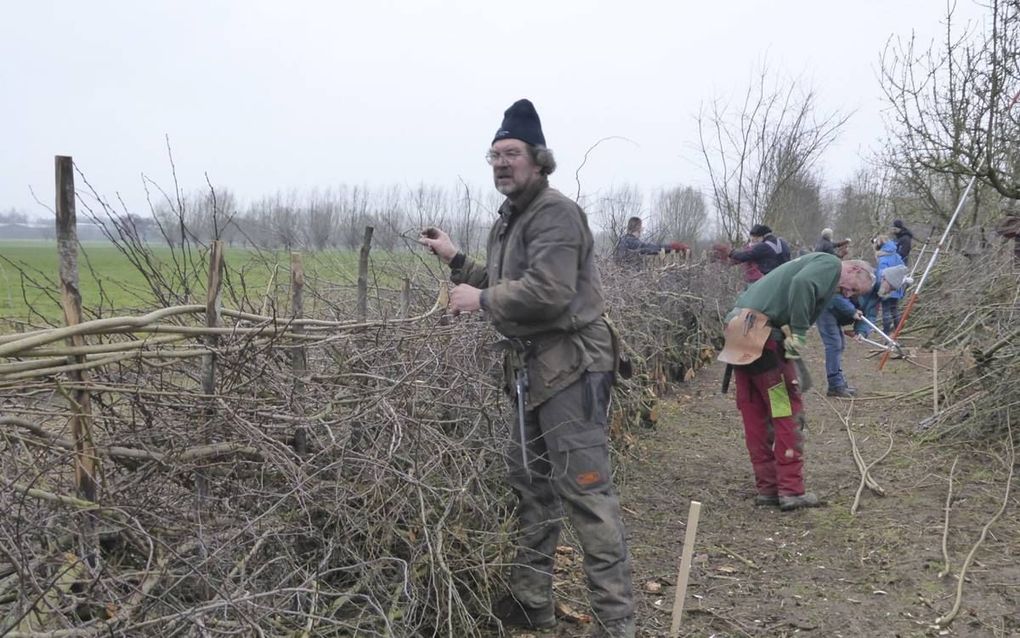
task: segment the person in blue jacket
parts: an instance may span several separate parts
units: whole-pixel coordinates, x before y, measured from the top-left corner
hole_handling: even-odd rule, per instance
[[[905,261],[897,249],[897,244],[886,235],[880,235],[876,240],[876,281],[881,282],[883,273],[887,268],[905,265]],[[882,320],[883,331],[890,335],[900,321],[899,302],[904,293],[902,288],[897,288],[881,299]]]
[[[876,321],[878,309],[884,299],[897,291],[902,298],[905,287],[913,283],[912,279],[908,275],[908,269],[905,264],[884,268],[881,278],[877,277],[873,288],[868,292],[857,297],[857,305],[861,316],[867,318],[872,324]],[[857,320],[854,325],[854,340],[864,337],[868,337],[872,327],[862,320]],[[885,334],[892,336],[889,332]]]

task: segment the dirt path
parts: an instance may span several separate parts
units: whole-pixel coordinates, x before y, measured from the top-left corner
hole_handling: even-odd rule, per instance
[[[676,575],[690,500],[703,503],[681,635],[694,636],[1020,636],[1020,490],[1014,489],[1004,514],[991,529],[967,573],[961,610],[949,629],[937,630],[932,623],[953,607],[959,569],[985,524],[1002,504],[1008,469],[992,454],[973,448],[918,442],[917,423],[931,412],[930,398],[908,401],[879,398],[930,383],[930,369],[894,360],[879,375],[875,358],[865,358],[866,349],[851,343],[844,366],[851,384],[859,388],[864,400],[855,400],[850,420],[863,458],[868,464],[881,456],[893,441],[891,451],[871,472],[887,494],[883,499],[865,490],[856,516],[849,513],[860,479],[844,424],[832,408],[846,416],[851,402],[825,399],[821,344],[813,331],[807,357],[821,394],[813,391],[806,398],[808,426],[805,473],[808,487],[827,500],[827,507],[787,513],[755,506],[751,471],[732,394],[720,395],[721,365],[710,366],[662,403],[658,427],[640,433],[618,469],[638,592],[639,636],[668,636]],[[569,557],[557,588],[561,598],[581,609],[585,607],[576,560]],[[952,575],[941,579],[944,512],[950,469],[957,455],[948,546]],[[560,622],[559,636],[583,635],[582,627]],[[918,354],[922,366],[931,364],[927,353]]]

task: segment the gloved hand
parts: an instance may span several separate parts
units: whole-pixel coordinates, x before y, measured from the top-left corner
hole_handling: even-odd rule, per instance
[[[732,248],[728,245],[719,243],[712,246],[712,253],[715,259],[720,261],[724,261],[728,258]]]
[[[787,337],[784,341],[785,357],[788,359],[801,359],[800,351],[806,346],[806,337],[802,335],[794,335]]]
[[[674,241],[667,244],[668,251],[675,252],[685,251],[689,249],[689,248],[684,242]]]

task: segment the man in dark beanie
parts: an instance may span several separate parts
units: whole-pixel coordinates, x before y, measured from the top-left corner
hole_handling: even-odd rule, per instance
[[[494,605],[492,612],[504,625],[545,630],[556,625],[552,580],[554,557],[561,527],[563,505],[581,542],[594,615],[593,636],[631,638],[635,632],[631,570],[618,498],[612,482],[608,446],[608,415],[619,342],[606,318],[600,275],[596,268],[593,236],[584,211],[573,201],[549,186],[548,177],[556,167],[552,152],[546,146],[538,114],[529,100],[518,100],[507,110],[486,157],[492,168],[495,188],[506,197],[488,238],[485,264],[458,251],[448,234],[437,228],[426,228],[418,240],[451,267],[450,307],[454,314],[483,310],[504,338],[506,388],[518,408],[508,457],[509,481],[518,498],[519,548],[509,578],[510,593]]]
[[[912,246],[913,234],[904,224],[901,220],[897,219],[892,222],[892,232],[895,237],[896,251],[904,261],[904,265],[908,263],[908,259]]]
[[[731,261],[746,264],[752,264],[760,274],[759,277],[766,275],[780,265],[790,260],[790,250],[787,242],[783,239],[774,235],[771,228],[763,224],[754,224],[750,230],[750,242],[745,248],[730,251],[728,257]]]

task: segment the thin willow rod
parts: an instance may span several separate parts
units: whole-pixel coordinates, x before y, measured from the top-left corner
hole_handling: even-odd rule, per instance
[[[941,547],[944,560],[944,569],[938,573],[938,578],[943,578],[950,573],[950,561],[947,543],[948,543],[950,512],[951,508],[953,485],[953,477],[959,458],[958,454],[954,459],[949,473],[947,494],[944,509],[944,525],[942,537]]]
[[[147,325],[164,318],[178,315],[204,313],[206,305],[193,305],[177,306],[159,309],[138,317],[121,317],[98,319],[80,323],[73,326],[40,330],[29,333],[0,337],[0,356],[5,356],[31,348],[61,340],[74,336],[106,332],[112,329]]]
[[[118,317],[93,320],[71,326],[0,338],[0,357],[10,356],[26,350],[74,336],[130,332],[156,332],[203,335],[244,334],[268,332],[267,328],[203,328],[180,326],[151,326],[158,320],[171,316],[205,313],[205,305],[194,304],[160,309],[138,317]],[[418,322],[446,308],[448,294],[443,286],[433,307],[424,313],[413,317],[363,322],[338,322],[328,325],[346,330],[352,330]],[[273,333],[277,335],[276,326],[301,325],[302,321],[316,322],[321,320],[285,320],[225,310],[221,313],[230,316],[240,314],[255,318],[273,326]],[[280,334],[300,340],[306,336],[284,331]]]
[[[30,350],[19,353],[19,357],[43,357],[58,356],[63,357],[67,356],[97,354],[122,351],[128,348],[138,349],[175,343],[187,340],[186,336],[168,336],[136,340],[124,342],[116,342],[50,349],[43,348]]]

